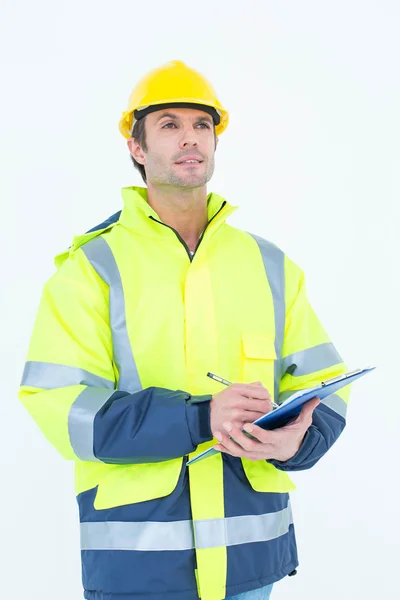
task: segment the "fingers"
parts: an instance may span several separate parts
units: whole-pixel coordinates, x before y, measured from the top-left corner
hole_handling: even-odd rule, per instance
[[[313,410],[321,403],[321,399],[317,396],[316,397],[310,400],[306,405],[308,404],[312,409]]]
[[[250,439],[241,432],[240,429],[233,427],[231,434],[226,433],[216,432],[215,437],[220,442],[215,448],[221,450],[226,450],[233,456],[240,457],[245,456],[246,452],[254,452],[255,448],[253,445],[258,443]]]
[[[270,400],[255,400],[251,398],[246,398],[238,401],[238,408],[239,408],[245,411],[257,412],[263,414],[272,411],[272,404]]]
[[[304,404],[300,413],[297,418],[293,421],[284,426],[284,428],[291,428],[300,426],[304,428],[304,429],[308,429],[312,423],[312,416],[315,409],[321,402],[320,398],[315,397]]]
[[[231,423],[224,423],[224,431],[215,433],[214,435],[219,442],[235,456],[243,456],[242,450],[249,452],[253,452],[257,450],[260,445],[260,442],[249,437],[238,427]]]
[[[273,409],[272,408],[269,410],[264,411],[266,412],[250,411],[242,411],[239,413],[240,419],[242,423],[248,423],[253,422],[255,421],[268,412]]]
[[[265,447],[260,444],[251,450],[245,450],[242,446],[238,444],[232,439],[228,436],[224,434],[220,434],[221,439],[222,441],[218,444],[214,446],[215,449],[234,457],[241,457],[246,458],[252,460],[265,460]]]
[[[244,423],[243,429],[259,442],[264,444],[269,443],[273,443],[276,438],[276,432],[268,430],[265,430],[258,426],[251,423]]]
[[[231,387],[241,395],[247,398],[250,398],[262,400],[272,400],[269,392],[259,381],[255,384],[240,384],[242,383],[233,384]]]
[[[299,416],[299,421],[302,422],[306,422],[310,421],[310,425],[311,424],[312,418],[312,414],[316,407],[320,404],[321,400],[317,397],[315,397],[303,405],[301,412]]]

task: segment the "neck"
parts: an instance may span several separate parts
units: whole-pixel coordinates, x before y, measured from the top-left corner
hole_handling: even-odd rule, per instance
[[[207,195],[206,186],[191,189],[168,186],[162,187],[155,187],[148,183],[148,203],[157,213],[163,222],[176,230],[188,246],[189,250],[194,251],[202,232],[206,226],[208,221],[207,202]]]

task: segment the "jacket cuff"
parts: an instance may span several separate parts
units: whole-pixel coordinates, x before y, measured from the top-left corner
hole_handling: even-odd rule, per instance
[[[186,416],[190,435],[194,446],[197,446],[202,443],[209,441],[213,439],[210,423],[210,402],[212,398],[211,393],[206,395],[192,396],[186,401]]]

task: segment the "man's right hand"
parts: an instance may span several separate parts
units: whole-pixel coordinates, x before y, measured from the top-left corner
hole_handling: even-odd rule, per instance
[[[235,383],[220,392],[214,394],[210,403],[210,424],[212,433],[224,431],[223,423],[229,422],[240,428],[246,423],[253,421],[272,410],[271,396],[267,389],[259,382],[249,384]]]

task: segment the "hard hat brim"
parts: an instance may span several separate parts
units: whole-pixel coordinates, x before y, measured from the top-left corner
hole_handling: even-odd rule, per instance
[[[139,120],[149,114],[153,112],[159,111],[168,108],[190,108],[200,110],[205,112],[209,114],[213,119],[214,125],[217,126],[220,124],[221,118],[220,113],[214,107],[203,104],[198,103],[186,102],[166,102],[168,103],[156,104],[139,109],[136,109],[133,113],[135,120]]]

